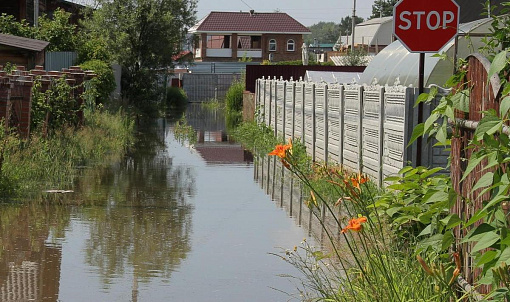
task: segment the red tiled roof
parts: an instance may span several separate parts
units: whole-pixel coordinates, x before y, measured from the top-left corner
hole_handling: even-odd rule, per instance
[[[249,12],[211,12],[190,29],[190,32],[232,32],[236,33],[243,32],[283,33],[295,33],[306,34],[311,33],[309,29],[285,13],[261,13],[255,12],[252,14]]]

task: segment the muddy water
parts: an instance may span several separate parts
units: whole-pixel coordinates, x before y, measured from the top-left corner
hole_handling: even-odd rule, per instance
[[[193,145],[175,140],[173,128],[176,118],[160,119],[142,131],[135,150],[120,163],[96,169],[86,169],[75,187],[75,192],[66,194],[48,194],[43,201],[13,205],[0,205],[0,301],[290,301],[291,297],[281,292],[296,293],[295,285],[278,274],[300,275],[295,269],[277,257],[267,253],[280,251],[278,247],[293,248],[307,235],[264,191],[254,180],[254,170],[251,156],[238,145],[228,141],[223,114],[194,107],[187,112],[187,120],[198,132],[198,141]]]

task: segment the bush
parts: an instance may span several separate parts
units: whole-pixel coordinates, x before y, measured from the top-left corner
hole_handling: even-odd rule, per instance
[[[185,106],[187,103],[188,98],[187,97],[186,93],[182,88],[176,87],[168,87],[166,93],[166,103],[168,107],[172,108]]]
[[[245,84],[243,80],[235,80],[229,88],[226,94],[226,107],[227,111],[240,111],[242,110],[243,102],[243,93],[245,89]]]
[[[90,80],[91,87],[86,87],[92,90],[91,94],[92,93],[97,103],[103,103],[109,100],[111,93],[115,90],[116,86],[115,80],[112,68],[109,64],[99,60],[91,60],[83,63],[79,66],[84,70],[90,70],[94,71],[98,76]]]

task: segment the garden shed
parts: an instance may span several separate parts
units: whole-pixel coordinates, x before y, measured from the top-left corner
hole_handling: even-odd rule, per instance
[[[450,76],[453,74],[455,53],[457,48],[456,58],[466,58],[470,53],[478,52],[480,47],[484,45],[482,41],[484,35],[489,35],[491,26],[492,18],[485,18],[460,25],[457,46],[455,48],[455,40],[450,41],[437,53],[442,54],[446,54],[447,58],[443,59],[434,56],[435,53],[425,53],[424,79],[425,87],[434,84],[443,86]],[[374,57],[361,76],[359,83],[363,84],[371,84],[375,82],[382,85],[392,85],[396,83],[406,86],[418,87],[419,53],[411,53],[398,41],[394,41]]]
[[[33,69],[37,65],[44,65],[45,55],[45,49],[49,44],[49,42],[27,38],[4,34],[0,34],[0,65],[4,65],[8,63],[23,66],[29,69]]]

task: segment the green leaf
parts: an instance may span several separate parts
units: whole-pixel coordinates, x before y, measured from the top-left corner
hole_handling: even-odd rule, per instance
[[[429,94],[427,93],[421,93],[418,97],[414,105],[414,107],[417,107],[418,104],[422,102],[426,102],[429,96]]]
[[[509,109],[510,109],[510,96],[506,95],[501,101],[500,106],[500,117],[503,118],[507,114]]]
[[[469,89],[465,89],[453,95],[451,99],[453,104],[453,108],[454,108],[463,112],[469,112],[469,107],[470,91]]]
[[[390,208],[385,212],[391,217],[396,213],[402,209],[402,207],[401,206],[398,206]]]
[[[500,256],[498,260],[499,263],[503,262],[507,264],[510,264],[510,248],[507,247],[502,251]]]
[[[489,233],[494,232],[495,228],[487,223],[483,223],[478,226],[470,231],[461,241],[461,243],[476,241],[478,241],[482,239],[485,235]]]
[[[484,134],[492,135],[493,134],[500,128],[502,124],[502,120],[495,116],[489,115],[485,115],[480,121],[475,131],[475,132],[474,136],[480,140],[482,139]]]
[[[436,113],[432,113],[427,119],[424,124],[424,133],[426,133],[430,131],[434,123],[440,118],[440,114]]]
[[[471,156],[471,158],[469,160],[468,165],[461,180],[462,182],[471,172],[481,161],[487,157],[487,155],[477,155],[475,156]]]
[[[476,259],[476,266],[480,266],[491,261],[498,256],[498,251],[492,250],[488,250],[490,251],[487,251],[480,257]]]
[[[407,144],[407,148],[408,147],[419,137],[423,136],[424,132],[424,123],[420,123],[414,127],[413,132],[410,139],[409,143]]]
[[[475,185],[472,189],[471,192],[474,192],[475,190],[489,186],[493,184],[493,179],[494,173],[492,172],[487,172],[477,181]]]
[[[478,242],[476,244],[471,251],[471,253],[474,253],[478,251],[489,247],[496,243],[496,242],[500,240],[500,236],[494,231],[490,232],[488,232],[484,233],[484,236],[480,238]]]
[[[487,216],[487,212],[488,211],[480,209],[482,210],[478,210],[468,221],[464,226],[465,228],[471,225],[481,219]]]
[[[430,224],[426,226],[418,235],[418,237],[431,234],[431,226]]]
[[[445,226],[446,229],[450,229],[462,223],[462,221],[458,216],[457,214],[451,214],[446,217],[440,220]]]
[[[428,203],[426,204],[433,203],[449,200],[448,199],[448,193],[443,191],[441,191],[429,190],[422,200],[422,203]]]
[[[440,167],[436,167],[438,168],[434,168],[426,171],[421,174],[420,173],[420,178],[423,179],[424,179],[430,176],[431,175],[436,173],[442,170],[444,170],[444,168]]]
[[[443,237],[442,244],[442,249],[445,250],[453,244],[455,238],[451,232],[446,232]]]
[[[499,72],[505,68],[507,61],[507,51],[501,51],[501,52],[497,54],[494,58],[493,62],[491,64],[488,75],[488,78],[493,77],[491,76],[495,74],[499,74]]]
[[[447,140],[447,133],[446,124],[444,124],[440,127],[439,127],[435,137],[440,144],[445,145]]]

